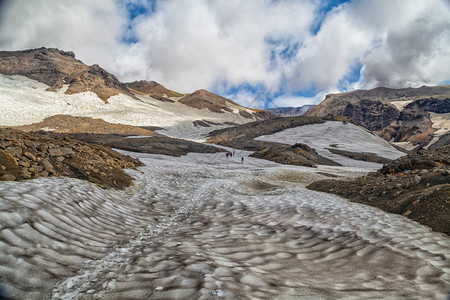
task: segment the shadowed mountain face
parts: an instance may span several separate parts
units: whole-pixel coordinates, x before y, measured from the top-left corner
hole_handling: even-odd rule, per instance
[[[0,73],[8,75],[21,75],[41,82],[49,86],[48,90],[53,91],[59,90],[65,84],[69,85],[65,93],[70,94],[92,91],[101,99],[106,102],[109,97],[122,93],[132,96],[127,87],[114,76],[97,65],[88,66],[76,59],[74,52],[67,52],[52,48],[41,48],[32,50],[18,51],[0,51]]]
[[[335,94],[328,95],[324,101],[304,114],[310,116],[342,115],[353,119],[370,130],[375,132],[388,141],[397,142],[406,142],[409,148],[423,147],[435,142],[448,130],[448,124],[450,109],[450,86],[445,85],[441,86],[399,89],[378,88],[371,90],[359,90],[347,93]],[[439,117],[443,121],[437,122],[435,117]]]

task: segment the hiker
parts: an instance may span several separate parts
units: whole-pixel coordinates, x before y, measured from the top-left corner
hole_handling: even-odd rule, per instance
[[[227,159],[229,156],[229,152],[227,152],[226,155]]]
[[[232,155],[234,158],[235,155],[235,151],[233,150]]]
[[[242,155],[241,157],[241,163],[245,162],[244,161],[244,157]]]

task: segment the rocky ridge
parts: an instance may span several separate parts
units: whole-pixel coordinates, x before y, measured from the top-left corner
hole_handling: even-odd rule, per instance
[[[135,126],[109,123],[101,119],[97,119],[88,117],[78,117],[67,115],[56,115],[46,118],[41,122],[35,123],[28,125],[13,127],[16,129],[27,132],[34,131],[49,131],[59,133],[86,133],[103,134],[130,135],[147,136],[160,135],[153,131],[143,128]]]
[[[88,66],[76,59],[74,52],[67,52],[53,48],[41,48],[21,51],[0,51],[0,73],[8,75],[21,75],[41,82],[49,86],[48,91],[56,91],[64,87],[62,85],[68,85],[65,94],[71,94],[92,91],[101,99],[106,102],[109,97],[122,93],[133,97],[126,85],[122,83],[113,75],[97,65]]]
[[[340,164],[319,155],[315,150],[304,144],[287,145],[287,144],[258,141],[253,139],[259,136],[266,135],[282,131],[286,129],[304,125],[324,123],[327,120],[335,120],[332,118],[308,117],[285,117],[253,122],[234,127],[218,130],[211,132],[207,142],[225,146],[255,152],[250,156],[269,160],[285,164],[291,164],[310,167],[314,167],[318,164],[337,166]]]
[[[379,171],[370,173],[365,177],[349,180],[323,180],[312,183],[307,188],[319,191],[336,194],[355,202],[377,207],[387,212],[400,214],[420,223],[429,226],[435,231],[442,232],[450,236],[450,144],[434,150],[420,150],[416,153],[412,153],[383,166]]]
[[[148,81],[142,80],[140,81],[136,81],[129,83],[125,83],[128,89],[129,89],[133,92],[144,95],[149,95],[156,99],[160,97],[166,98],[177,97],[181,97],[184,95],[173,91],[166,88],[162,85],[154,81]]]
[[[0,180],[17,181],[41,177],[64,176],[78,178],[90,181],[104,188],[114,188],[121,189],[132,185],[132,177],[122,170],[126,168],[135,168],[143,165],[140,161],[112,150],[104,146],[84,143],[66,138],[50,137],[32,133],[27,133],[12,129],[2,128],[0,132]]]
[[[346,93],[328,95],[323,102],[309,110],[305,115],[310,116],[342,115],[354,120],[386,140],[397,143],[406,143],[410,149],[427,146],[433,139],[437,130],[434,126],[430,113],[445,114],[450,114],[450,85],[441,86],[399,89],[391,89],[382,87],[370,90],[358,90]]]

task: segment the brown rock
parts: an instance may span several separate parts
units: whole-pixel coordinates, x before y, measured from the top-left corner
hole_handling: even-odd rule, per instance
[[[4,156],[11,161],[17,166],[18,166],[18,162],[17,161],[10,153],[6,152],[5,154],[4,152]]]
[[[19,163],[19,165],[24,167],[27,168],[28,168],[32,165],[27,161],[20,160]]]
[[[52,156],[63,156],[64,154],[64,153],[61,147],[55,147],[57,148],[52,148],[48,149],[48,151],[51,157]]]
[[[59,156],[55,159],[60,162],[64,161],[65,158],[63,156]]]
[[[24,155],[25,156],[32,160],[32,161],[36,161],[36,158],[34,154],[33,156],[33,154],[29,152],[25,152]]]
[[[7,147],[6,150],[9,153],[15,156],[20,156],[22,153],[23,152],[21,147],[15,146],[11,147]]]
[[[44,169],[48,171],[51,170],[55,169],[54,168],[53,166],[48,159],[44,158],[46,159],[44,159],[40,162]]]
[[[43,171],[38,174],[42,177],[48,177],[49,175],[50,174],[46,171]]]
[[[14,175],[8,174],[4,174],[1,178],[3,179],[1,180],[10,181],[15,181],[16,177]]]

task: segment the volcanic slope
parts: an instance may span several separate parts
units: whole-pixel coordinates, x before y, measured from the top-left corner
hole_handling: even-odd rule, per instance
[[[54,49],[41,48],[30,50],[12,52],[0,51],[0,126],[26,125],[39,122],[47,117],[59,114],[99,118],[111,123],[140,126],[155,126],[163,128],[162,133],[171,136],[198,140],[212,130],[275,116],[266,111],[257,111],[246,108],[212,93],[202,90],[186,95],[173,92],[154,82],[140,81],[127,84],[121,83],[111,74],[97,66],[87,66],[75,58],[73,53]]]
[[[211,132],[208,142],[235,148],[255,151],[251,156],[267,159],[281,163],[314,167],[318,165],[341,166],[374,169],[379,169],[383,164],[406,154],[397,150],[384,140],[374,135],[366,129],[349,122],[344,118],[332,117],[321,118],[317,117],[299,116],[301,117],[287,117],[249,123],[230,128],[223,129]]]
[[[430,87],[424,86],[417,88],[393,89],[381,87],[370,90],[357,90],[352,92],[328,95],[323,102],[309,110],[305,115],[311,116],[342,115],[350,118],[387,140],[392,142],[408,150],[420,147],[428,147],[450,132],[450,85],[443,85]]]

